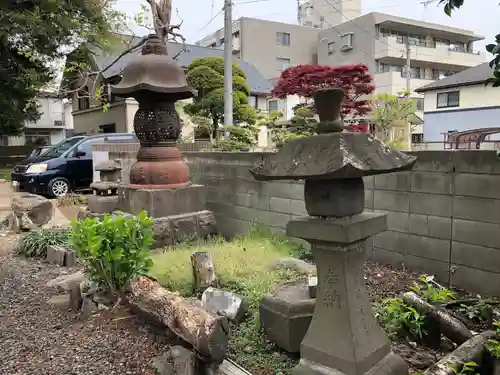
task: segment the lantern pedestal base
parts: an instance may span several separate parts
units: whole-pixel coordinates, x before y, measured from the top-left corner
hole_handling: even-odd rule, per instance
[[[373,315],[371,303],[365,288],[363,268],[367,239],[372,236],[387,229],[387,214],[368,212],[364,212],[354,216],[335,219],[321,219],[306,217],[290,221],[287,226],[287,235],[304,239],[310,243],[317,269],[318,283],[315,310],[308,330],[301,344],[301,362],[294,370],[293,375],[311,374],[334,375],[408,375],[408,367],[402,358],[392,354],[389,340],[376,321]]]
[[[137,214],[143,210],[147,211],[151,217],[156,218],[178,215],[194,212],[202,211],[206,209],[206,189],[204,185],[191,185],[186,187],[176,188],[159,188],[152,186],[142,187],[138,188],[137,185],[122,185],[118,190],[119,202],[119,206],[122,211],[133,214]]]

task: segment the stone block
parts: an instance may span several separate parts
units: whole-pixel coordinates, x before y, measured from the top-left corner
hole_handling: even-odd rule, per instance
[[[395,173],[383,174],[374,176],[374,189],[384,190],[405,191],[410,191],[410,183],[411,177],[410,172],[397,172]]]
[[[55,264],[60,266],[64,266],[65,263],[66,251],[67,250],[62,247],[57,245],[49,245],[47,249],[47,253],[46,258],[47,262],[51,264]]]
[[[309,288],[307,279],[303,279],[285,284],[280,287],[271,295],[267,295],[262,298],[259,309],[261,322],[268,338],[278,346],[288,352],[295,353],[300,352],[300,345],[309,327],[314,310],[315,300],[309,297]]]
[[[500,184],[500,175],[492,175],[465,173],[460,173],[455,176],[455,195],[489,198],[500,199],[500,189],[497,188]]]
[[[164,217],[206,210],[206,189],[204,185],[192,185],[186,188],[172,189],[139,189],[126,185],[120,187],[118,195],[119,197],[119,203],[121,210],[129,213],[136,214],[143,210],[147,211],[149,215],[155,218]]]
[[[453,177],[451,173],[446,173],[426,172],[414,171],[411,176],[411,191],[414,192],[426,193],[441,194],[451,194],[452,188],[452,177]]]
[[[75,283],[79,284],[84,281],[87,280],[87,276],[85,275],[83,271],[78,271],[68,275],[63,275],[51,280],[45,285],[50,288],[55,288],[60,291],[69,292],[71,285]]]
[[[480,270],[497,273],[500,273],[500,250],[498,249],[476,245],[453,241],[452,244],[451,261],[454,265],[471,267]]]
[[[373,208],[376,210],[383,210],[405,212],[409,212],[410,202],[410,197],[409,193],[405,192],[388,191],[374,190],[374,204]]]
[[[412,193],[409,208],[411,213],[447,217],[451,217],[452,207],[452,196],[450,195],[427,194],[421,193]]]
[[[65,253],[64,264],[65,267],[74,267],[76,264],[77,257],[75,251],[71,249],[65,249]]]
[[[374,236],[373,241],[373,246],[388,250],[402,252],[406,252],[409,245],[409,237],[407,233],[405,233],[394,231],[386,231],[378,234]]]
[[[493,248],[500,249],[500,232],[498,229],[498,224],[487,223],[457,219],[453,220],[453,240],[456,241],[488,247]]]
[[[471,292],[479,293],[483,296],[490,296],[497,297],[500,293],[500,273],[491,272],[477,269],[475,268],[459,265],[453,265],[453,272],[450,273],[451,284],[459,286],[466,289]]]
[[[88,197],[88,208],[91,212],[98,213],[110,213],[118,209],[119,209],[119,196],[103,196],[93,195]]]
[[[281,268],[286,268],[294,271],[300,274],[309,275],[316,275],[316,266],[299,259],[291,257],[287,257],[285,258],[281,258],[273,262],[272,263],[270,268],[275,270]]]
[[[417,235],[449,240],[451,237],[451,218],[440,217],[436,216],[423,215],[419,214],[409,214],[409,233]]]
[[[209,286],[202,295],[201,301],[206,308],[219,313],[225,316],[234,323],[238,323],[244,316],[248,307],[246,301],[243,297],[231,292],[218,289]]]
[[[333,220],[327,220],[309,217],[305,217],[289,221],[286,228],[287,235],[304,239],[308,241],[321,241],[339,243],[350,243],[362,240],[381,232],[387,230],[387,214],[376,212],[364,212],[350,217],[341,218]]]
[[[472,220],[500,224],[500,199],[482,198],[459,196],[455,196],[453,199],[453,217],[459,219]]]

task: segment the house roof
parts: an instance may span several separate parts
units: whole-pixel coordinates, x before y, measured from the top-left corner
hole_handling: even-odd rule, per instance
[[[180,43],[168,42],[168,53],[174,56],[179,54],[176,60],[182,67],[186,67],[192,63],[197,58],[209,56],[220,57],[224,57],[224,51],[220,49],[211,48],[192,45],[187,44],[184,51],[184,45]],[[254,94],[269,94],[272,89],[272,87],[268,80],[251,64],[233,56],[233,61],[237,63],[243,70],[247,76],[247,80],[250,90]],[[99,49],[93,50],[95,63],[100,71],[111,64],[119,55],[122,51],[115,51],[112,54]],[[109,78],[120,74],[129,62],[132,56],[140,54],[140,49],[125,55],[121,58],[111,67],[102,74],[104,78]],[[135,36],[131,45],[138,44],[141,39]]]
[[[425,86],[419,88],[414,91],[421,93],[435,90],[465,86],[483,83],[488,79],[492,77],[492,70],[490,67],[488,61],[477,66],[466,69],[443,79],[437,80]]]

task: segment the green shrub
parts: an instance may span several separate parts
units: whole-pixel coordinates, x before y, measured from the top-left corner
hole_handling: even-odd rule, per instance
[[[17,252],[28,257],[46,257],[48,245],[57,245],[64,246],[68,245],[68,237],[71,230],[68,228],[55,227],[48,229],[43,229],[36,231],[31,231],[22,235],[17,245]]]
[[[394,339],[398,337],[405,337],[409,336],[413,338],[423,338],[426,332],[424,328],[425,322],[425,317],[412,307],[408,305],[400,298],[388,298],[375,305],[377,319],[389,338]]]
[[[140,274],[146,274],[152,265],[152,261],[149,255],[149,251],[153,241],[152,220],[144,211],[129,219],[122,216],[106,215],[103,220],[92,218],[73,222],[73,231],[70,237],[70,242],[80,258],[92,280],[109,293],[113,297],[119,297],[124,291],[129,281]]]
[[[434,278],[433,276],[421,275],[418,280],[410,289],[429,303],[434,305],[448,302],[454,299],[455,293],[448,289],[436,286],[433,282]]]

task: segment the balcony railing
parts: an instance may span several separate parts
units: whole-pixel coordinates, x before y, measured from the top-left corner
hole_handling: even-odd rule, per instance
[[[437,43],[434,41],[415,39],[410,38],[409,43],[411,45],[419,46],[423,47],[432,48],[437,48]],[[451,45],[447,47],[450,51],[457,52],[472,54],[476,55],[480,55],[481,52],[476,50],[467,50],[467,48],[463,46],[453,45],[453,48]],[[406,44],[407,38],[403,36],[396,36],[396,42],[400,44]]]

